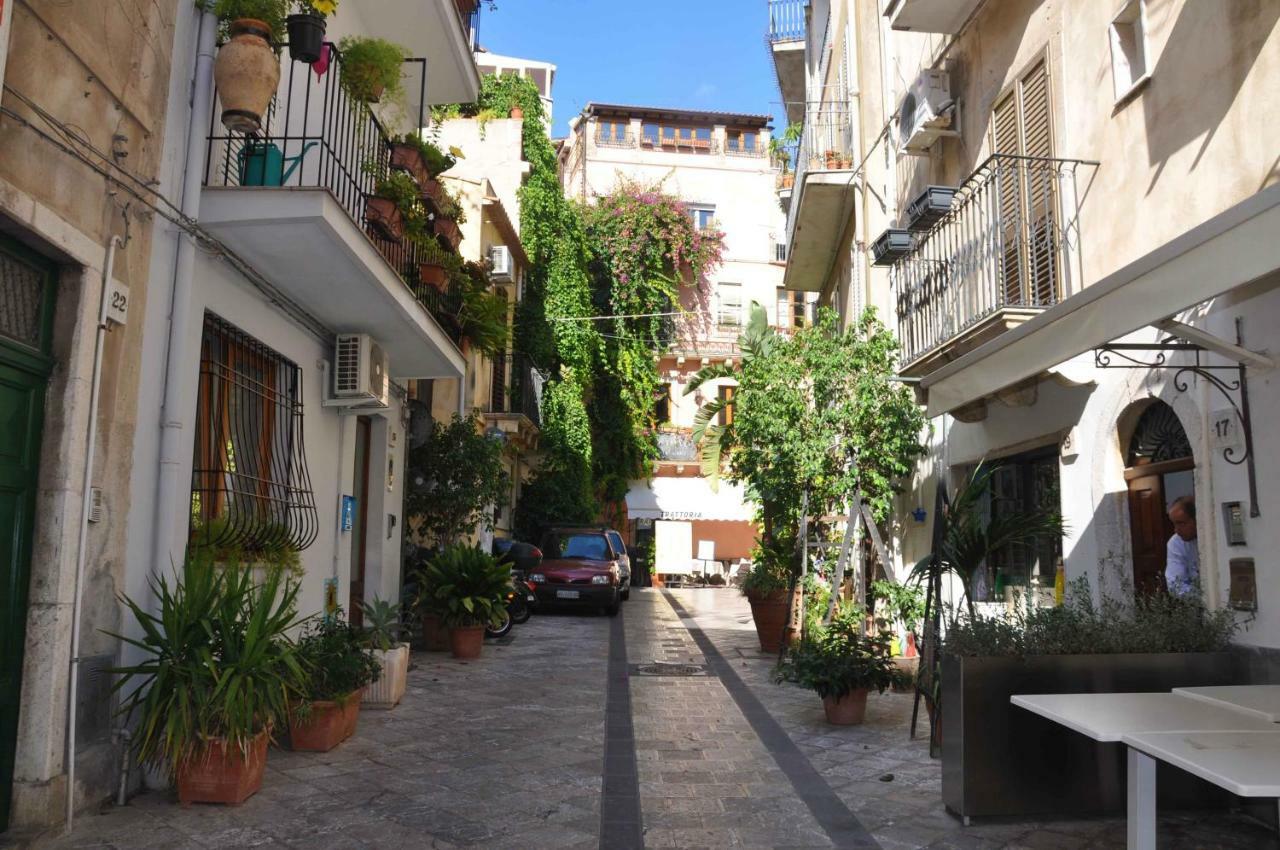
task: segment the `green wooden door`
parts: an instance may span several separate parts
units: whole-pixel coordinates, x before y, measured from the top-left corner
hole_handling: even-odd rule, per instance
[[[20,696],[31,551],[45,391],[52,362],[48,355],[56,272],[50,263],[0,236],[0,832],[8,827]]]

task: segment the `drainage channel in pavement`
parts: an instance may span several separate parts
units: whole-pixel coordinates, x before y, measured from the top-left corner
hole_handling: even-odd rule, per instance
[[[626,641],[624,612],[612,618],[610,629],[606,700],[606,721],[603,772],[603,791],[600,814],[600,850],[641,850],[644,846],[638,772],[635,743]]]

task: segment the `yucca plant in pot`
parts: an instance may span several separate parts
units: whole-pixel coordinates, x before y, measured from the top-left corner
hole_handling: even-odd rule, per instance
[[[227,129],[235,132],[254,133],[260,129],[262,118],[275,94],[280,78],[280,67],[276,52],[282,39],[285,17],[290,7],[290,0],[206,0],[201,6],[214,14],[221,22],[224,38],[214,63],[214,77],[222,107],[221,120]]]
[[[291,707],[289,721],[291,749],[327,752],[355,733],[363,688],[377,679],[381,672],[381,665],[367,648],[362,631],[348,623],[339,611],[333,616],[317,616],[308,621],[297,646],[298,660],[308,672],[308,685],[301,698]]]
[[[882,692],[893,684],[895,672],[889,653],[890,636],[882,632],[871,636],[863,635],[861,630],[862,612],[858,606],[851,606],[834,618],[830,624],[813,635],[808,636],[791,649],[775,670],[775,681],[790,682],[814,691],[822,698],[827,721],[834,725],[857,725],[864,721],[868,691],[872,689]]]
[[[449,631],[452,655],[457,658],[470,659],[481,655],[485,625],[500,623],[511,581],[509,569],[494,557],[477,546],[453,543],[427,564],[426,571],[430,589]]]
[[[239,804],[261,788],[269,737],[287,718],[289,704],[308,688],[308,677],[287,634],[296,623],[295,606],[298,589],[282,570],[271,570],[260,583],[254,581],[252,571],[233,565],[218,567],[206,553],[189,555],[176,582],[160,575],[149,582],[155,602],[143,605],[124,595],[120,599],[132,615],[141,636],[113,635],[142,654],[142,661],[110,671],[121,676],[113,690],[126,693],[119,711],[134,728],[133,746],[139,761],[165,770],[176,783],[179,801]]]
[[[407,686],[407,675],[410,656],[409,644],[401,641],[401,605],[376,598],[362,606],[366,625],[363,634],[364,644],[380,666],[380,673],[375,681],[365,685],[361,703],[368,708],[391,709],[404,697]]]

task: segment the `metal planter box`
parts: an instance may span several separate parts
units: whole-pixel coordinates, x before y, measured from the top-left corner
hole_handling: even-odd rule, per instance
[[[957,190],[955,186],[929,186],[909,204],[907,209],[908,229],[913,232],[927,231],[951,210],[952,202]]]
[[[909,231],[901,229],[887,229],[872,245],[874,264],[880,266],[891,265],[911,252],[913,245],[912,235]]]
[[[942,794],[945,807],[963,817],[1055,815],[1111,813],[1124,811],[1126,782],[1125,746],[1118,743],[1104,744],[1009,703],[1014,694],[1121,692],[1166,692],[1175,687],[1237,684],[1232,654],[1211,653],[1116,654],[1015,657],[944,657],[942,673]],[[1171,806],[1190,805],[1201,808],[1225,804],[1230,795],[1169,765],[1160,764],[1158,783],[1161,802]]]

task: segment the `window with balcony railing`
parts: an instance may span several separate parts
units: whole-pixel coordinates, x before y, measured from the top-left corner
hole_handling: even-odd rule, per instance
[[[598,145],[610,147],[631,147],[634,142],[630,132],[630,122],[626,120],[600,120],[597,127],[596,141]]]
[[[768,38],[772,43],[801,40],[805,37],[805,11],[809,0],[769,0],[769,25]]]

